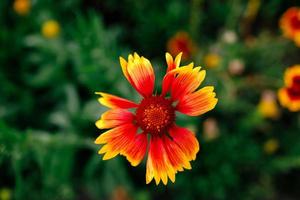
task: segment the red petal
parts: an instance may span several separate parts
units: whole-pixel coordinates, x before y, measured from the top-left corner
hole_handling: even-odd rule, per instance
[[[215,97],[216,94],[213,92],[214,88],[214,87],[207,86],[195,92],[190,94],[186,94],[179,102],[176,107],[177,110],[187,115],[193,116],[197,116],[209,111],[213,109],[218,101]]]
[[[101,103],[101,104],[110,108],[119,108],[126,109],[131,108],[138,107],[138,104],[135,103],[126,99],[118,97],[113,95],[100,92],[96,92],[96,94],[98,94],[102,96],[102,97],[97,100]]]
[[[182,70],[178,72],[178,74],[174,80],[172,84],[171,91],[171,96],[173,100],[177,100],[194,91],[198,88],[204,79],[205,77],[205,71],[203,70],[200,71],[200,67],[195,67],[197,68],[192,69],[193,64],[191,64],[184,70]]]
[[[132,166],[137,166],[142,160],[143,159],[147,149],[147,135],[146,133],[143,133],[135,135],[135,137],[133,141],[130,141],[130,146],[124,154]]]
[[[195,160],[197,152],[199,151],[199,144],[195,136],[190,130],[175,125],[170,128],[169,133],[173,140],[180,148],[185,155],[188,160]]]
[[[111,159],[112,158],[121,153],[121,154],[125,155],[128,150],[131,146],[131,142],[134,141],[137,130],[137,126],[136,128],[133,124],[126,124],[119,126],[108,131],[107,131],[99,136],[95,141],[96,144],[106,144],[99,150],[98,154],[105,154],[103,158],[103,160]]]
[[[173,168],[169,160],[167,153],[166,153],[162,139],[158,136],[152,136],[151,138],[149,151],[148,156],[146,172],[146,184],[150,183],[153,178],[154,178],[157,185],[159,184],[160,180],[166,185],[169,177],[172,182],[176,181],[175,180],[175,175],[176,171]]]
[[[165,148],[167,154],[171,164],[176,171],[183,171],[183,168],[187,169],[191,169],[191,166],[189,162],[190,160],[186,157],[184,153],[180,148],[175,142],[165,135],[163,136],[163,140]]]
[[[131,84],[142,96],[147,97],[152,95],[154,87],[155,76],[154,73],[152,66],[149,60],[143,57],[141,57],[136,53],[133,55],[135,56],[129,55],[127,63],[125,59],[121,58],[120,57],[120,61],[123,72],[125,76]]]
[[[100,119],[96,122],[96,126],[100,129],[104,129],[113,128],[120,125],[132,122],[134,119],[134,115],[130,112],[128,110],[122,109],[111,109],[102,114]]]

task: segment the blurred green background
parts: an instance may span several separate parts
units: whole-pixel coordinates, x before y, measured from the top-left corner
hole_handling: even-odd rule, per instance
[[[278,25],[280,17],[289,7],[300,6],[300,1],[284,0],[156,0],[66,0],[62,1],[40,0],[0,0],[0,200],[19,199],[102,200],[149,200],[160,199],[191,200],[195,199],[214,200],[236,199],[247,200],[300,200],[300,115],[281,108],[277,101],[277,91],[283,84],[283,72],[289,66],[300,63],[300,50],[293,42],[283,38]],[[201,146],[196,161],[192,162],[192,170],[177,174],[175,183],[166,185],[145,184],[145,161],[137,167],[133,167],[121,156],[108,161],[102,161],[102,156],[97,154],[99,147],[92,142],[102,132],[93,125],[105,109],[98,104],[94,91],[102,91],[138,101],[139,97],[122,75],[118,60],[120,55],[125,57],[135,51],[151,60],[156,73],[158,87],[166,68],[164,55],[166,51],[175,52],[172,42],[177,38],[183,38],[190,50],[183,63],[192,62],[208,70],[204,85],[214,85],[219,101],[214,110],[199,117],[179,117],[178,123],[195,131]]]

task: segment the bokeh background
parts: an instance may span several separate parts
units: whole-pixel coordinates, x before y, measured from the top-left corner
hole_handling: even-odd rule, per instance
[[[62,1],[40,0],[0,0],[0,200],[20,199],[96,200],[149,200],[160,199],[191,200],[195,199],[212,200],[238,199],[245,200],[300,200],[300,114],[279,106],[277,94],[278,89],[283,86],[283,73],[289,66],[300,63],[300,48],[292,41],[283,37],[279,25],[280,17],[289,7],[300,6],[299,0],[144,0],[66,0]],[[215,109],[199,117],[179,117],[178,123],[195,131],[201,146],[196,161],[192,162],[193,169],[177,174],[175,183],[166,185],[145,184],[145,161],[137,167],[133,167],[121,156],[108,161],[102,161],[102,156],[96,154],[99,148],[93,141],[102,131],[97,129],[94,124],[105,108],[98,103],[94,92],[101,91],[114,94],[137,101],[139,97],[122,75],[118,57],[136,52],[151,60],[157,76],[157,89],[166,70],[165,54],[166,50],[174,55],[180,51],[184,53],[183,63],[193,62],[207,70],[207,77],[203,85],[214,85],[219,101]]]

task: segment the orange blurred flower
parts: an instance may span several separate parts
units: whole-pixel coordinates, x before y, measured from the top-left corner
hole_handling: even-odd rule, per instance
[[[117,186],[119,187],[116,187],[113,191],[112,195],[111,200],[130,200],[132,199],[129,195],[126,189],[122,186]]]
[[[296,111],[300,111],[300,65],[294,65],[286,70],[285,73],[284,77],[285,87],[281,88],[278,93],[279,99],[281,105],[287,108],[291,111],[296,112]]]
[[[54,20],[49,20],[45,22],[44,22],[42,26],[42,30],[41,30],[43,35],[45,38],[49,38],[49,39],[57,37],[60,32],[60,26],[58,22]]]
[[[182,58],[184,60],[190,59],[193,54],[194,54],[196,47],[194,43],[187,32],[181,31],[179,32],[178,32],[171,38],[169,40],[167,44],[167,49],[170,53],[170,54],[174,56],[180,53],[181,52],[183,53]]]
[[[274,92],[269,90],[267,90],[263,92],[261,99],[258,105],[258,110],[263,117],[267,118],[276,119],[278,118],[280,114],[277,104],[276,100],[276,96]]]
[[[150,183],[154,178],[157,185],[161,181],[166,185],[169,179],[174,182],[176,173],[185,169],[191,169],[190,161],[195,160],[199,149],[199,143],[193,132],[185,128],[178,126],[175,122],[175,111],[191,116],[199,116],[213,109],[218,101],[215,97],[214,87],[207,86],[197,90],[204,79],[206,73],[198,67],[194,67],[193,63],[180,67],[181,54],[177,55],[175,59],[168,53],[166,53],[166,61],[168,66],[166,74],[163,79],[162,87],[162,91],[161,95],[153,94],[155,75],[151,64],[149,60],[134,53],[134,55],[129,54],[127,62],[124,58],[120,57],[120,64],[125,77],[141,96],[142,100],[138,103],[106,93],[99,92],[95,93],[101,95],[99,102],[103,105],[111,109],[104,113],[95,125],[100,129],[110,129],[98,137],[95,141],[96,144],[103,144],[102,148],[99,150],[99,154],[104,154],[103,160],[111,159],[119,154],[125,156],[132,166],[137,166],[148,152],[146,171],[146,184]]]
[[[13,5],[14,11],[18,14],[24,16],[22,15],[27,15],[29,13],[31,6],[31,1],[29,0],[15,0]]]
[[[300,8],[296,7],[292,7],[288,9],[282,16],[279,23],[280,23],[280,28],[282,29],[284,36],[290,39],[295,41],[298,46],[300,46]]]

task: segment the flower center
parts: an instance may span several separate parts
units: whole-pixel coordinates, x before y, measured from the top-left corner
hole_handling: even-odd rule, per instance
[[[300,75],[298,75],[294,77],[293,80],[293,85],[295,85],[295,86],[300,88]]]
[[[142,130],[148,133],[153,134],[159,134],[167,130],[172,124],[175,120],[175,111],[173,107],[172,106],[172,102],[169,100],[159,96],[154,96],[143,99],[140,104],[136,111],[136,117],[138,125],[140,126]]]
[[[292,88],[288,88],[287,91],[287,92],[289,96],[292,100],[300,100],[300,88],[298,87],[290,87]]]
[[[296,16],[294,16],[291,20],[291,24],[292,28],[297,30],[300,29],[300,17]]]

